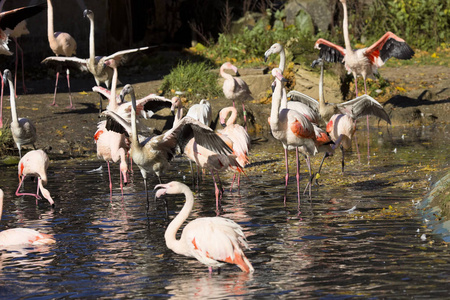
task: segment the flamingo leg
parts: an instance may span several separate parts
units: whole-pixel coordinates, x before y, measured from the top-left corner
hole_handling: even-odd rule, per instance
[[[300,198],[300,165],[299,154],[298,147],[296,147],[296,178],[297,184],[298,202],[298,210],[300,210],[301,199]]]
[[[220,207],[219,194],[220,194],[218,186],[215,179],[214,172],[215,171],[211,170],[211,175],[213,179],[215,189],[216,203],[216,212],[218,216],[220,211]]]
[[[25,176],[24,176],[20,179],[19,180],[20,182],[15,194],[17,195],[15,196],[24,196],[26,195],[36,197],[36,205],[39,198],[40,200],[41,198],[38,194],[26,193],[19,193],[19,190],[22,185],[25,178]],[[39,189],[39,186],[38,187]]]
[[[127,183],[125,182],[127,182],[126,176],[123,180],[122,182],[122,172],[119,171],[120,183],[120,185],[122,197],[122,200],[124,196],[123,189],[123,182]],[[112,197],[112,192],[111,195]]]
[[[110,196],[110,201],[112,201],[112,182],[110,170],[110,166],[109,161],[105,161],[107,162],[108,172],[109,180]]]
[[[1,85],[1,89],[0,104],[0,128],[3,128],[3,119],[2,115],[3,105],[3,98],[4,84],[3,77],[0,72]]]
[[[17,55],[19,52],[20,50],[21,55],[22,73],[22,85],[24,94],[28,93],[27,92],[27,91],[24,80],[24,68],[23,51],[17,41],[17,38],[13,38],[15,42],[16,48],[16,52],[15,71],[15,77],[14,82],[15,90],[17,90],[17,84],[16,86],[17,78],[18,61],[18,57]]]
[[[356,74],[353,74],[355,79],[355,90],[356,98],[358,95],[357,80],[357,78]]]
[[[73,107],[72,98],[71,92],[70,79],[70,72],[68,68],[66,71],[67,75],[67,79],[69,94],[69,98],[70,104],[67,108],[71,109],[75,109],[74,105]]]
[[[367,150],[368,164],[370,164],[370,137],[369,120],[369,115],[366,116],[367,124],[367,132],[368,136],[367,145]],[[364,82],[365,94],[367,94],[367,87],[365,78],[364,77]]]
[[[342,156],[341,167],[342,165],[342,174],[344,174],[345,159],[344,156],[344,149],[342,145],[339,147],[341,148]]]
[[[307,155],[306,160],[309,173],[309,177],[311,178],[313,177],[312,174],[311,163],[309,155],[308,157]],[[313,185],[309,184],[309,196],[311,199],[311,192],[312,194],[311,188],[312,190],[312,186]],[[309,181],[312,182],[312,181],[313,180]]]
[[[56,103],[56,95],[58,86],[59,72],[60,71],[57,71],[56,76],[55,88],[54,93],[54,99],[52,104],[50,105],[53,106],[59,106]]]
[[[288,155],[287,148],[285,148],[285,164],[286,168],[285,183],[285,187],[284,202],[284,206],[286,206],[287,190],[288,181],[289,177],[288,157]]]
[[[246,113],[244,102],[242,102],[243,112],[244,123],[244,127],[247,133],[247,111]]]
[[[233,187],[236,176],[236,172],[235,174],[234,172],[232,182],[230,188],[230,192],[231,192]]]
[[[360,159],[360,155],[359,148],[357,140],[356,134],[354,134],[354,137],[356,148],[358,159],[359,164],[361,162]],[[355,122],[355,128],[356,126],[356,122],[357,122],[355,119],[354,124]]]

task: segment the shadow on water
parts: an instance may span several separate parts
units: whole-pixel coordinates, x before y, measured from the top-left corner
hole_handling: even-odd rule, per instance
[[[110,200],[107,169],[101,160],[53,160],[49,168],[48,188],[56,202],[54,210],[43,200],[36,207],[34,198],[14,196],[18,182],[16,166],[2,167],[0,187],[6,192],[1,229],[20,227],[31,228],[54,235],[57,241],[55,245],[0,250],[0,297],[9,299],[28,298],[127,298],[171,297],[177,299],[234,297],[239,298],[350,298],[447,297],[450,292],[450,254],[445,244],[425,228],[412,203],[422,197],[428,185],[423,179],[432,177],[435,169],[448,168],[448,141],[437,141],[432,138],[435,133],[447,132],[440,127],[415,129],[395,127],[388,132],[384,129],[374,130],[371,139],[371,158],[369,166],[365,154],[366,145],[361,144],[361,164],[354,152],[346,153],[346,171],[340,174],[340,152],[325,162],[325,169],[319,180],[320,186],[314,186],[311,199],[303,195],[300,214],[297,207],[293,152],[289,156],[291,172],[287,205],[283,205],[284,183],[284,155],[280,144],[261,143],[252,149],[252,163],[246,167],[239,191],[236,186],[229,192],[232,174],[223,174],[224,191],[222,216],[240,223],[251,246],[246,252],[255,269],[254,275],[243,274],[236,266],[226,265],[220,274],[209,276],[207,267],[193,259],[178,255],[167,249],[164,239],[165,228],[185,203],[182,196],[166,196],[170,221],[166,217],[163,200],[153,201],[154,193],[152,189],[159,181],[155,178],[149,178],[150,208],[148,213],[142,178],[136,166],[122,198],[118,182],[118,165],[112,167],[113,196]],[[195,204],[190,219],[215,215],[214,190],[210,176],[204,175],[200,190],[195,192]],[[169,173],[163,177],[163,181],[176,180],[192,185],[186,159],[176,158]],[[306,182],[307,170],[303,160],[301,169],[302,187]],[[35,183],[26,181],[25,190],[35,190]],[[320,157],[313,160],[313,170],[318,167]],[[361,142],[365,141],[364,131],[358,137]]]

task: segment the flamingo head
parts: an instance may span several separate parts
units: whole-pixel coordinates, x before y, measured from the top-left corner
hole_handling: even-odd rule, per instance
[[[174,96],[171,100],[172,103],[171,110],[173,112],[178,108],[181,106],[181,100],[178,96]]]
[[[287,82],[287,81],[284,77],[280,68],[274,68],[272,71],[272,75],[276,78],[282,82]]]
[[[6,85],[8,81],[8,79],[9,79],[13,80],[12,79],[11,71],[9,69],[5,69],[3,73],[3,80]]]
[[[94,17],[94,13],[90,10],[89,9],[85,9],[83,13],[83,17],[89,17],[87,18],[92,19]]]
[[[266,51],[264,55],[265,55],[264,61],[267,62],[268,57],[272,54],[280,53],[281,52],[283,48],[282,48],[281,44],[277,43],[275,43]]]
[[[155,198],[159,198],[163,195],[170,194],[177,194],[182,193],[182,187],[185,186],[185,185],[176,181],[173,181],[166,184],[160,184],[156,185],[154,189],[157,190],[155,196]]]

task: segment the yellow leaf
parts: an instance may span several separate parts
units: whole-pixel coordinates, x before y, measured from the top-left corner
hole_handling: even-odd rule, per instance
[[[401,92],[406,92],[406,89],[405,89],[401,87],[397,86],[396,89]]]
[[[39,109],[37,108],[32,108],[33,111],[37,111]]]
[[[435,52],[430,56],[433,58],[438,58],[438,56],[436,52]]]
[[[83,95],[87,95],[89,94],[85,91],[81,91],[83,92],[79,92],[78,94]]]

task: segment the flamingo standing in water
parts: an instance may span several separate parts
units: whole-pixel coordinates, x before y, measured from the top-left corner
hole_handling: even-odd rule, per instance
[[[222,154],[228,154],[232,152],[230,148],[208,127],[201,123],[189,117],[185,117],[176,124],[175,127],[163,134],[149,138],[146,138],[138,136],[136,122],[136,101],[134,92],[134,88],[130,85],[126,85],[122,90],[120,96],[122,100],[126,94],[130,94],[132,106],[131,117],[131,125],[116,113],[109,110],[102,112],[122,126],[119,128],[107,127],[107,129],[122,132],[126,132],[129,134],[131,143],[131,153],[133,160],[139,167],[143,177],[147,200],[148,202],[147,179],[147,173],[155,173],[160,181],[161,174],[169,167],[169,162],[173,157],[177,148],[184,149],[188,141],[194,137],[199,144],[212,150]]]
[[[236,160],[242,168],[249,163],[248,156],[250,148],[251,142],[250,137],[245,129],[240,125],[235,123],[237,116],[237,111],[235,107],[227,107],[222,109],[219,113],[219,118],[220,122],[224,129],[218,131],[219,134],[231,140],[232,144],[233,154],[236,155]],[[236,176],[235,172],[230,189],[231,189],[233,185]],[[238,189],[240,186],[240,171],[238,177]],[[230,116],[227,120],[228,114]]]
[[[233,107],[235,107],[235,100],[239,98],[242,102],[243,113],[244,119],[244,126],[247,131],[247,114],[245,110],[245,106],[244,101],[251,100],[253,99],[250,89],[245,81],[238,77],[233,77],[232,75],[225,72],[226,69],[230,69],[234,71],[237,76],[239,76],[238,70],[239,69],[229,62],[225,62],[220,68],[220,74],[225,80],[223,84],[223,92],[226,98],[233,100]]]
[[[18,118],[16,107],[15,96],[15,91],[11,73],[7,68],[4,72],[3,80],[8,81],[10,90],[11,116],[12,114],[11,131],[12,135],[15,142],[19,151],[20,158],[22,157],[21,153],[21,149],[23,145],[32,145],[34,149],[36,149],[35,144],[37,137],[36,132],[36,128],[30,120],[26,118]]]
[[[56,56],[64,55],[64,56],[68,57],[72,56],[76,54],[77,44],[74,38],[70,34],[63,32],[54,32],[54,27],[53,6],[51,0],[47,0],[48,10],[48,39],[50,47],[53,52]],[[58,84],[59,74],[62,70],[62,66],[57,66],[54,96],[53,102],[50,104],[53,106],[57,106],[56,101],[56,96]],[[67,108],[74,108],[72,101],[71,91],[70,86],[70,73],[69,68],[66,68],[67,78],[69,93],[69,98],[70,104]]]
[[[189,257],[193,257],[202,263],[208,266],[209,273],[212,274],[212,267],[218,267],[220,272],[220,267],[226,263],[235,264],[244,272],[249,273],[254,273],[254,268],[243,252],[242,247],[248,248],[248,244],[241,228],[237,223],[229,219],[218,217],[210,217],[198,218],[188,223],[183,229],[179,240],[176,239],[176,233],[189,215],[194,204],[194,198],[190,189],[185,185],[175,181],[166,184],[160,184],[155,186],[156,192],[156,199],[166,194],[184,194],[186,198],[186,202],[179,213],[168,226],[165,233],[165,239],[167,247],[177,253]]]
[[[288,178],[289,178],[288,157],[287,150],[296,149],[297,171],[296,177],[297,181],[298,204],[300,208],[300,186],[299,181],[300,177],[299,168],[299,147],[301,147],[303,152],[308,153],[308,155],[314,155],[318,152],[316,145],[316,135],[312,123],[302,114],[296,111],[285,108],[280,110],[281,102],[283,91],[283,86],[282,81],[286,81],[282,74],[281,69],[277,68],[273,68],[272,74],[275,78],[275,88],[272,97],[272,104],[271,113],[269,121],[272,134],[276,139],[282,142],[285,152],[286,175],[285,178],[285,190],[284,203],[286,203]]]
[[[25,245],[30,244],[35,245],[52,244],[56,242],[52,235],[41,233],[37,231],[31,229],[23,228],[15,228],[11,229],[8,229],[0,232],[0,247],[3,247],[19,245]],[[2,189],[0,189],[0,219],[1,219],[3,208],[4,193]]]
[[[36,206],[38,200],[42,198],[38,195],[40,190],[45,199],[47,199],[52,206],[54,206],[54,202],[48,190],[43,187],[47,182],[47,169],[49,165],[49,159],[46,153],[42,150],[32,150],[24,155],[19,162],[18,167],[19,185],[16,191],[16,196],[28,195],[36,197]],[[37,191],[36,194],[28,193],[19,193],[19,190],[23,183],[26,176],[34,176],[38,177]]]

